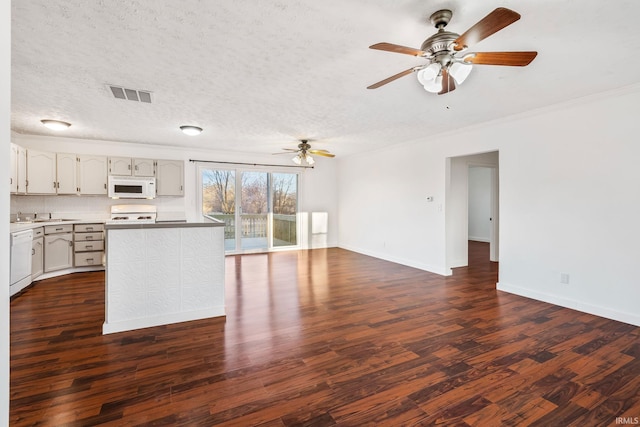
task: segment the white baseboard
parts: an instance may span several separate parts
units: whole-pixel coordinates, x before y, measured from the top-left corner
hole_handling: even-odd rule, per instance
[[[437,274],[444,276],[448,276],[452,275],[451,269],[441,267],[413,261],[414,260],[407,260],[402,258],[390,256],[389,255],[367,250],[360,248],[347,245],[340,245],[339,247],[343,249],[369,256],[403,265],[414,268]]]
[[[225,306],[218,306],[206,309],[190,312],[185,312],[175,313],[152,317],[134,319],[109,323],[105,322],[103,325],[103,335],[120,332],[162,325],[182,322],[214,317],[218,317],[225,316]]]
[[[606,307],[598,306],[592,304],[543,293],[509,284],[502,283],[498,283],[496,289],[502,291],[567,308],[594,315],[630,324],[636,326],[640,326],[640,315],[611,309]]]

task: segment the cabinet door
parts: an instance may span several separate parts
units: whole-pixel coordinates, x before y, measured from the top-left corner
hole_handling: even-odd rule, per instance
[[[34,239],[32,245],[32,280],[39,276],[43,273],[44,269],[43,263],[44,247],[44,240],[41,236],[40,238]]]
[[[57,175],[57,194],[77,194],[77,174],[76,169],[77,159],[75,154],[56,153]]]
[[[184,161],[162,160],[158,160],[156,167],[156,180],[157,196],[183,196],[184,192]]]
[[[38,151],[29,149],[27,152],[27,181],[28,185],[27,190],[28,194],[56,194],[56,153]]]
[[[27,150],[20,146],[18,146],[17,153],[17,194],[27,194]]]
[[[127,157],[109,157],[108,161],[109,163],[109,175],[113,175],[132,176],[132,159]]]
[[[155,177],[155,161],[150,159],[133,159],[133,176],[151,177]]]
[[[107,195],[107,158],[103,156],[79,155],[78,158],[78,181],[79,193],[83,195]]]
[[[9,175],[10,191],[13,194],[17,193],[18,187],[18,147],[15,143],[11,143],[10,148],[10,171]]]
[[[44,235],[44,271],[47,272],[73,267],[73,252],[72,233],[63,233],[59,234]]]

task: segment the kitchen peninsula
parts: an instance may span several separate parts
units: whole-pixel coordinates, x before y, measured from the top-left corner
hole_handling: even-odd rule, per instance
[[[104,334],[225,315],[224,268],[224,222],[195,223],[191,222],[109,223],[105,224],[106,240],[106,265],[105,322],[103,326]]]

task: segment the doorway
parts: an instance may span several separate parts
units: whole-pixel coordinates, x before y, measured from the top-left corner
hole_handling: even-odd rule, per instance
[[[489,197],[490,214],[487,218],[485,210],[483,223],[489,222],[489,234],[487,238],[490,245],[490,259],[497,262],[499,258],[499,155],[498,151],[455,157],[446,158],[446,192],[445,197],[446,263],[450,274],[452,268],[468,266],[469,257],[469,238],[474,237],[470,232],[470,205],[470,190],[469,179],[474,177],[475,171],[471,171],[472,168],[488,168],[482,172],[490,182],[490,190],[485,191],[484,197]],[[484,199],[485,206],[488,200]]]

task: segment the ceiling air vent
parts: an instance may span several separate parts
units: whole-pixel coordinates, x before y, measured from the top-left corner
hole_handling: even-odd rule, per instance
[[[109,88],[114,97],[118,99],[128,100],[142,102],[147,103],[151,103],[151,92],[147,91],[131,89],[120,87],[118,86],[108,85]]]

